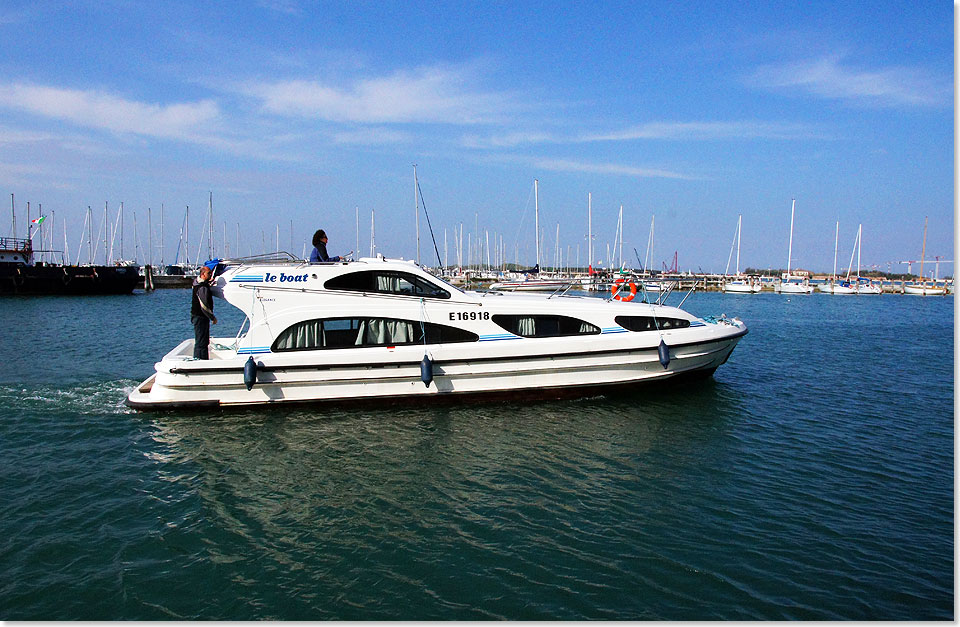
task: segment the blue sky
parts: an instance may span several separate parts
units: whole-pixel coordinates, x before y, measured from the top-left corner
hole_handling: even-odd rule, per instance
[[[793,266],[829,271],[833,265],[835,223],[840,222],[840,265],[847,265],[859,222],[863,224],[862,264],[900,271],[887,262],[920,258],[924,215],[930,218],[926,257],[954,258],[953,6],[945,2],[786,2],[720,3],[618,2],[300,2],[293,0],[227,3],[5,2],[0,15],[0,191],[15,195],[20,235],[28,202],[56,215],[56,247],[61,249],[65,224],[71,257],[76,255],[87,206],[93,207],[97,228],[107,202],[112,216],[125,203],[125,256],[132,257],[134,210],[143,248],[147,245],[146,213],[151,208],[157,242],[160,205],[164,206],[164,257],[169,262],[175,253],[185,206],[190,205],[190,256],[195,258],[210,191],[213,196],[216,249],[223,252],[223,231],[234,254],[239,224],[241,254],[274,248],[279,224],[280,247],[300,254],[316,227],[327,230],[332,254],[357,248],[356,208],[360,208],[360,251],[369,252],[371,210],[376,212],[376,247],[389,257],[415,257],[413,163],[440,247],[454,261],[454,227],[501,236],[510,262],[533,263],[533,179],[539,179],[544,263],[553,263],[558,223],[564,260],[587,264],[587,194],[592,193],[595,260],[604,258],[616,232],[620,204],[624,213],[624,258],[644,257],[652,215],[656,215],[655,256],[658,266],[677,253],[681,269],[722,271],[726,265],[739,214],[743,214],[741,267],[785,267],[792,197],[797,199]],[[435,264],[425,219],[421,216],[421,259]]]

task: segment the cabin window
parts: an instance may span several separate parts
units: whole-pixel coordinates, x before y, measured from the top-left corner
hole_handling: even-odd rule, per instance
[[[524,337],[554,337],[599,334],[600,328],[579,319],[565,316],[545,315],[533,315],[529,316],[517,315],[498,315],[492,317],[493,321],[508,332]]]
[[[450,299],[450,292],[422,278],[412,274],[396,271],[363,271],[344,274],[326,281],[324,287],[328,289],[393,294],[429,298]]]
[[[455,327],[410,320],[365,317],[359,318],[317,319],[297,323],[284,330],[273,343],[272,350],[276,352],[378,346],[392,346],[418,344],[440,344],[479,341],[478,335]]]
[[[639,316],[617,316],[614,321],[621,326],[631,331],[640,332],[647,331],[666,330],[689,327],[691,323],[687,320],[665,317]]]

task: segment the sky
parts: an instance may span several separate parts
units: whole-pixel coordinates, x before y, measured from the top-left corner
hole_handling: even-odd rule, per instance
[[[183,260],[181,229],[189,205],[188,258],[206,257],[207,208],[212,194],[215,254],[245,255],[277,249],[308,255],[314,230],[327,231],[329,253],[370,252],[372,215],[377,253],[410,259],[417,257],[414,164],[424,204],[419,209],[421,262],[437,265],[427,216],[442,260],[457,263],[456,232],[491,245],[501,241],[507,262],[535,263],[534,180],[538,179],[542,264],[553,265],[559,243],[563,264],[587,265],[588,193],[591,199],[594,263],[607,264],[623,206],[623,260],[635,268],[647,255],[652,220],[654,268],[678,262],[679,269],[722,273],[728,266],[738,219],[742,215],[740,268],[786,268],[792,200],[796,201],[791,267],[831,272],[839,221],[839,267],[847,267],[860,223],[862,267],[902,273],[900,261],[920,259],[927,216],[926,258],[954,259],[954,7],[946,2],[537,2],[242,1],[226,3],[8,0],[0,6],[0,206],[9,201],[2,233],[25,235],[27,202],[47,215],[45,244],[87,261],[84,226],[89,206],[100,239],[105,206],[112,225],[123,202],[123,256],[145,262]]]

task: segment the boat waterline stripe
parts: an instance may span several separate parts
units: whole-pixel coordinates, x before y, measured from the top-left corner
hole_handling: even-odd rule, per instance
[[[463,358],[459,359],[434,360],[434,364],[439,366],[490,361],[513,361],[533,359],[545,359],[563,357],[586,357],[625,353],[633,353],[647,351],[657,352],[657,346],[610,350],[511,356]],[[388,363],[380,362],[351,364],[342,366],[334,366],[327,364],[295,364],[283,366],[265,366],[257,369],[265,372],[295,370],[329,370],[337,368],[356,368],[418,366],[420,361],[413,362],[398,362]],[[216,372],[242,372],[243,366],[225,367],[171,368],[170,374],[196,374]],[[739,339],[748,333],[748,329],[742,329],[735,334],[693,342],[670,345],[669,349],[687,348],[700,345]],[[287,352],[299,352],[297,351],[284,351],[276,354],[281,355]]]

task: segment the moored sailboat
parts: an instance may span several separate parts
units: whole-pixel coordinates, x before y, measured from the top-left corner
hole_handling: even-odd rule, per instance
[[[534,179],[535,195],[536,266],[532,269],[523,273],[514,280],[501,280],[490,285],[489,289],[504,291],[547,291],[552,292],[572,286],[574,282],[569,280],[555,279],[546,279],[541,276],[540,265],[540,240],[539,217],[538,188],[538,180]]]
[[[735,237],[736,249],[736,276],[731,280],[726,280],[727,273],[729,269],[730,258],[728,257],[727,267],[724,274],[725,278],[723,285],[723,291],[727,293],[759,293],[761,290],[761,284],[758,277],[746,276],[748,277],[741,276],[739,269],[741,233],[742,214],[738,216],[738,223]]]
[[[945,295],[947,292],[947,288],[936,284],[937,283],[927,284],[924,277],[923,267],[925,258],[925,252],[928,218],[925,216],[922,250],[921,258],[920,281],[919,285],[915,284],[904,284],[903,289],[905,294],[928,296],[929,295]]]
[[[793,198],[791,212],[790,235],[789,241],[787,270],[781,278],[781,281],[776,284],[774,289],[777,293],[792,294],[812,294],[813,288],[809,283],[809,279],[805,277],[791,276],[792,250],[795,204],[795,200]]]

